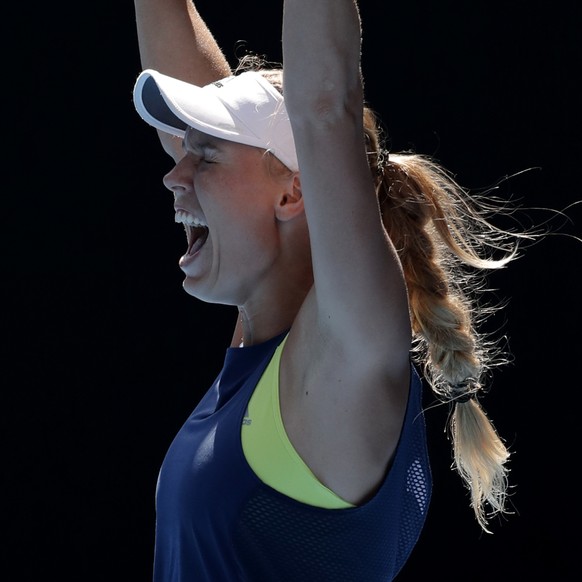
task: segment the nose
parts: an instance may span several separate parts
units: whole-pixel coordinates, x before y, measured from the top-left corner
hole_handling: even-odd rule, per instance
[[[163,182],[164,186],[175,194],[179,192],[187,192],[193,190],[193,180],[195,168],[194,161],[187,155],[175,164],[175,165],[163,178]]]

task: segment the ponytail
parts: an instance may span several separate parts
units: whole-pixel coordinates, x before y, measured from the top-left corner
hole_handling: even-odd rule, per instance
[[[484,271],[503,267],[516,257],[518,236],[494,227],[488,219],[495,209],[491,204],[468,195],[442,167],[428,157],[407,153],[389,155],[382,149],[375,115],[366,107],[364,118],[370,167],[375,178],[378,198],[384,226],[399,255],[407,284],[414,342],[412,354],[437,398],[451,406],[448,424],[452,441],[454,465],[470,491],[471,505],[480,526],[487,532],[488,517],[504,512],[508,487],[507,464],[510,454],[478,400],[485,390],[484,379],[490,368],[504,362],[496,345],[477,330],[484,315],[489,315],[496,308],[476,309]]]

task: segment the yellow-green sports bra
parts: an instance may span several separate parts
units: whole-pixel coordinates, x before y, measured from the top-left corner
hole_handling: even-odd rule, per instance
[[[243,450],[247,461],[255,473],[263,482],[286,496],[306,504],[327,509],[339,509],[353,507],[320,482],[301,458],[292,445],[286,433],[281,416],[279,397],[279,371],[281,355],[288,336],[287,335],[277,348],[255,389],[250,400],[242,423],[241,434]]]

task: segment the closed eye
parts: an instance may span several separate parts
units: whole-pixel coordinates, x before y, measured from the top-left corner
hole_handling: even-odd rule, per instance
[[[200,133],[188,132],[184,141],[183,146],[186,152],[194,157],[196,164],[213,164],[218,162],[218,157],[220,154],[220,149],[217,143],[210,137]]]

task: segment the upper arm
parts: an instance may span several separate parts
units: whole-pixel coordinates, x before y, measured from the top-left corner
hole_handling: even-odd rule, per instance
[[[400,262],[396,252],[383,226],[378,202],[363,143],[363,130],[360,123],[349,119],[354,116],[349,114],[325,123],[312,123],[298,131],[296,139],[304,200],[310,237],[315,289],[316,319],[322,327],[334,335],[353,342],[355,348],[369,350],[375,346],[382,353],[398,351],[402,355],[408,354],[410,346],[410,320],[407,294]]]

